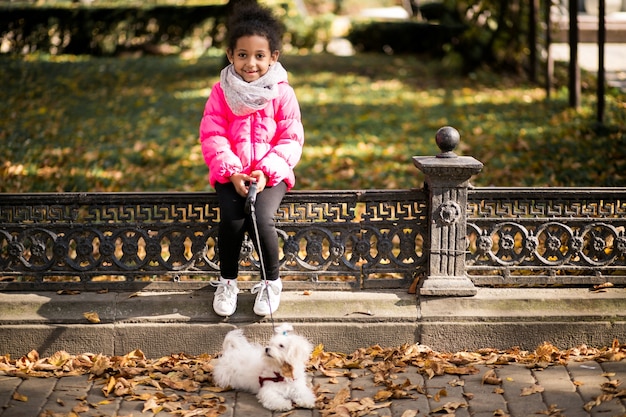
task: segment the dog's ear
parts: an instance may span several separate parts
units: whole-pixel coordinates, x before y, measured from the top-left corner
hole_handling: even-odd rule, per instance
[[[305,338],[301,336],[297,335],[290,336],[292,343],[289,344],[288,351],[288,357],[292,361],[294,361],[294,365],[300,365],[309,361],[312,350],[312,346],[310,342]]]
[[[292,365],[290,363],[286,363],[286,362],[281,365],[281,374],[285,377],[293,379],[294,378],[293,369],[294,369]]]

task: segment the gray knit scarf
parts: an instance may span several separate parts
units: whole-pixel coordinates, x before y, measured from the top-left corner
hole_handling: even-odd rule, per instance
[[[264,75],[257,80],[250,82],[246,82],[236,73],[232,64],[229,65],[221,71],[220,81],[227,103],[235,115],[244,116],[255,112],[263,108],[272,100],[278,96],[278,91],[277,84],[282,81],[287,81],[287,73],[280,63],[276,62]]]

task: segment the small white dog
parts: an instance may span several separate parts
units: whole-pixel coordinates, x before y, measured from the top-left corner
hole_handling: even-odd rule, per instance
[[[306,366],[312,351],[312,346],[306,338],[293,333],[293,327],[287,323],[275,328],[275,333],[265,348],[258,344],[249,342],[240,328],[229,332],[224,339],[221,356],[217,359],[213,372],[213,381],[219,386],[245,390],[256,395],[261,404],[267,409],[277,411],[283,411],[292,410],[295,406],[305,408],[314,408],[316,398],[308,382],[306,371]]]

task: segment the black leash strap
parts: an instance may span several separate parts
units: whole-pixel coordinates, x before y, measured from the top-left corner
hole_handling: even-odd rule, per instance
[[[256,182],[250,182],[249,189],[244,208],[246,213],[250,215],[253,225],[257,251],[259,258],[261,273],[261,278],[265,283],[265,291],[267,291],[267,301],[270,312],[270,317],[273,329],[275,328],[272,309],[271,306],[269,289],[267,281],[264,263],[257,223],[255,208],[258,187]]]

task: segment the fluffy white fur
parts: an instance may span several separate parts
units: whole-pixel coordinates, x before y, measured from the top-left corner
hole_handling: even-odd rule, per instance
[[[218,386],[244,390],[256,394],[259,401],[267,409],[277,411],[284,411],[291,410],[295,406],[305,408],[314,408],[316,398],[309,384],[306,372],[306,366],[312,351],[312,346],[307,339],[299,335],[292,333],[293,327],[287,323],[275,328],[275,333],[266,347],[248,341],[240,328],[226,334],[223,344],[222,354],[216,361],[213,372],[213,380]]]

